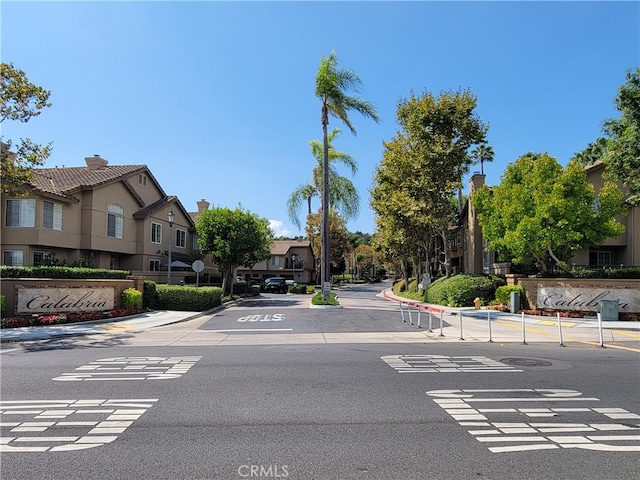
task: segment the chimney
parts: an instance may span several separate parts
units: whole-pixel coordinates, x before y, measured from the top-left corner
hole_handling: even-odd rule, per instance
[[[108,161],[100,157],[100,155],[96,154],[92,157],[85,157],[85,161],[89,170],[95,170],[103,168],[107,166],[108,162]]]
[[[208,210],[210,203],[205,200],[206,199],[201,199],[201,200],[197,202],[198,209],[198,213],[202,213]]]

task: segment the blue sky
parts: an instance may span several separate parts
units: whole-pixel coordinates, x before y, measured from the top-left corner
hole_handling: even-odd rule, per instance
[[[495,161],[484,166],[488,184],[498,184],[505,167],[527,151],[548,152],[563,164],[602,134],[602,121],[618,115],[613,101],[628,69],[640,66],[640,2],[612,2],[341,2],[179,2],[25,2],[1,1],[1,59],[25,71],[31,81],[51,91],[52,107],[25,125],[2,123],[2,135],[8,138],[28,137],[39,143],[53,142],[53,153],[44,166],[83,166],[84,157],[99,154],[113,165],[146,164],[168,195],[177,195],[188,211],[197,211],[196,201],[204,198],[216,206],[245,209],[274,221],[277,235],[304,235],[287,218],[286,201],[297,186],[310,182],[314,160],[309,151],[309,140],[321,138],[320,104],[314,93],[314,77],[322,56],[336,50],[341,67],[353,69],[364,81],[360,94],[376,106],[381,120],[378,124],[355,113],[350,116],[358,136],[332,118],[329,126],[343,129],[334,146],[354,156],[360,168],[353,181],[362,197],[361,214],[347,225],[350,231],[375,232],[374,215],[369,206],[369,193],[375,168],[382,161],[382,142],[393,138],[398,127],[395,118],[397,102],[415,93],[468,89],[478,97],[477,115],[490,126],[487,138],[495,153]]]

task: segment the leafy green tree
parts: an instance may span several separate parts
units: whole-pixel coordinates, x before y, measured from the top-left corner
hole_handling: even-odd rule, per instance
[[[393,139],[384,143],[383,158],[374,175],[374,183],[371,190],[371,206],[377,215],[385,219],[378,224],[387,228],[404,232],[405,240],[395,245],[404,245],[408,250],[400,254],[400,259],[405,262],[417,257],[418,245],[428,251],[436,244],[433,238],[437,235],[445,247],[448,243],[449,227],[454,224],[461,205],[461,175],[466,172],[472,161],[468,151],[471,147],[484,142],[487,128],[474,113],[477,99],[468,91],[444,92],[438,97],[426,91],[420,98],[413,94],[398,103],[397,120],[401,129]],[[442,248],[444,267],[447,275],[451,275],[451,262],[447,248]],[[459,191],[458,209],[450,200]]]
[[[322,201],[321,270],[322,282],[328,282],[330,277],[329,267],[330,261],[330,252],[329,213],[330,209],[329,188],[329,148],[328,133],[329,115],[342,121],[355,136],[356,130],[348,116],[349,111],[355,111],[378,122],[378,118],[375,107],[369,102],[358,96],[351,96],[347,93],[352,90],[357,91],[362,83],[358,75],[350,69],[338,68],[338,61],[336,52],[332,51],[327,58],[323,56],[315,78],[315,95],[321,100],[321,122],[323,129],[323,164]],[[327,299],[328,293],[323,288],[323,298]]]
[[[330,203],[345,220],[356,217],[359,211],[360,198],[356,188],[350,180],[339,174],[334,165],[340,163],[348,167],[354,175],[357,171],[357,164],[354,158],[347,153],[338,151],[333,148],[333,141],[340,133],[339,129],[335,128],[328,134],[329,150],[329,193]],[[322,142],[313,139],[310,143],[311,152],[316,161],[312,174],[312,183],[299,186],[291,195],[287,203],[287,211],[290,219],[296,226],[301,227],[299,215],[303,202],[307,203],[307,215],[312,213],[311,202],[314,197],[321,196],[323,176],[323,147]]]
[[[12,63],[0,63],[0,124],[7,120],[24,123],[41,114],[41,110],[52,105],[48,101],[51,92],[29,82],[24,72],[14,67]],[[21,140],[13,150],[11,140],[0,137],[1,184],[2,193],[8,196],[15,197],[27,196],[29,190],[29,186],[34,180],[33,168],[44,163],[51,153],[51,143],[43,146],[34,143],[28,138]]]
[[[254,214],[238,207],[233,210],[226,208],[212,208],[202,213],[197,222],[196,226],[200,250],[205,254],[209,254],[212,260],[219,268],[223,276],[223,295],[231,295],[234,272],[238,266],[250,266],[260,261],[266,260],[271,257],[270,246],[273,239],[273,233],[269,226],[269,221]]]
[[[536,261],[544,271],[549,269],[550,261],[565,266],[575,251],[600,244],[605,238],[619,235],[624,232],[624,227],[615,220],[616,215],[623,213],[622,194],[612,182],[606,182],[596,198],[593,185],[588,183],[584,167],[574,160],[563,169],[556,159],[546,154],[528,153],[507,167],[499,186],[491,188],[485,185],[475,193],[472,201],[478,212],[478,219],[489,248],[505,258],[510,258],[515,262]]]
[[[329,271],[332,272],[340,271],[340,266],[344,258],[351,250],[351,246],[349,242],[348,233],[344,219],[340,217],[336,211],[332,209],[330,212],[329,222],[330,230],[330,256]],[[322,226],[322,217],[321,212],[309,215],[308,221],[305,230],[306,236],[310,241],[317,264],[320,257],[322,245],[321,240]]]
[[[472,156],[477,164],[478,161],[481,166],[481,174],[484,175],[484,163],[493,161],[494,157],[494,153],[493,148],[485,143],[482,143],[476,148],[472,151]]]
[[[609,135],[607,146],[607,154],[605,161],[608,170],[614,178],[620,180],[628,189],[629,196],[628,203],[635,205],[640,205],[640,67],[633,70],[629,70],[626,75],[626,82],[621,86],[615,99],[616,108],[622,113],[620,118],[607,120],[604,125],[605,133]]]
[[[596,141],[592,142],[583,150],[576,153],[572,159],[577,160],[582,166],[589,166],[598,161],[604,161],[607,154],[607,140],[603,137],[599,137]]]

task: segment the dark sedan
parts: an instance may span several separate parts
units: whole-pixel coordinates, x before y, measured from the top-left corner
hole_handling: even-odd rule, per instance
[[[288,292],[288,286],[285,278],[281,277],[274,277],[266,280],[265,283],[264,290],[265,292],[286,293]]]

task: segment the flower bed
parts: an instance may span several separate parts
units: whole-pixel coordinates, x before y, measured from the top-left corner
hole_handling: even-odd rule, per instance
[[[120,308],[108,311],[100,312],[78,312],[62,314],[38,315],[3,318],[0,321],[0,328],[13,328],[33,326],[44,326],[61,324],[76,323],[104,319],[121,317],[135,314],[140,312],[140,310]]]

